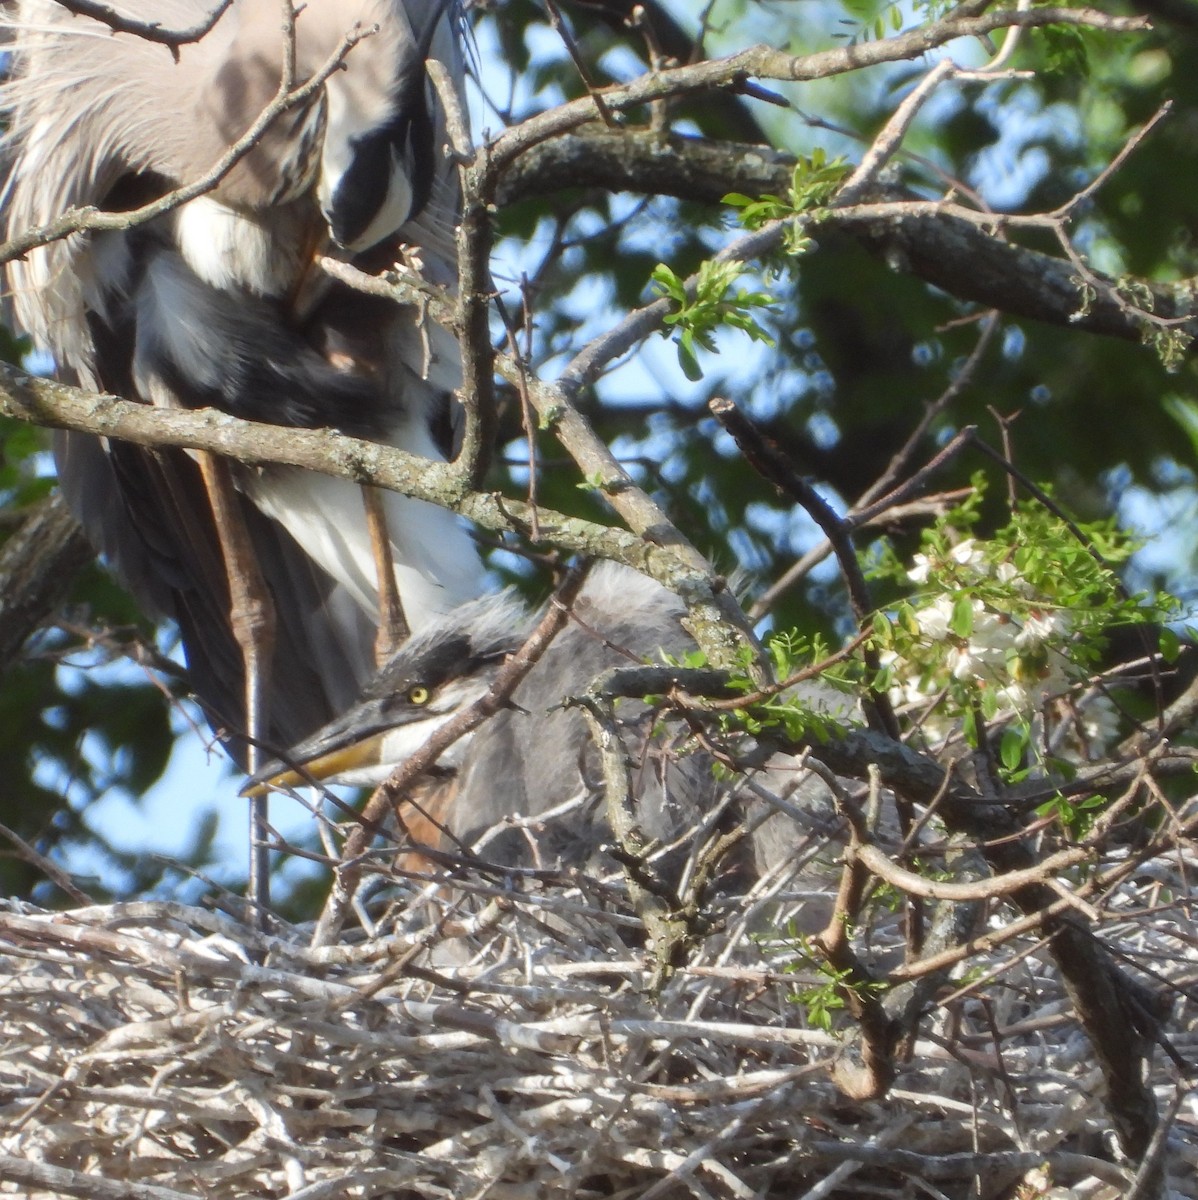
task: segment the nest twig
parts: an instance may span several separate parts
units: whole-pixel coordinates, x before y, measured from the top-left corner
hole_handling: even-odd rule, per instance
[[[462,874],[449,886],[391,880],[373,899],[374,932],[337,946],[312,948],[306,930],[282,925],[271,936],[207,910],[164,901],[121,904],[53,914],[11,903],[1,911],[0,1194],[207,1200],[253,1196],[323,1197],[712,1198],[1122,1196],[1133,1187],[1134,1167],[1117,1161],[1096,1066],[1043,945],[1031,937],[967,968],[982,983],[934,1005],[884,1101],[850,1102],[832,1085],[830,1072],[846,1032],[812,1019],[821,980],[793,929],[815,929],[803,877],[764,879],[747,896],[726,894],[711,903],[716,928],[653,995],[645,988],[654,964],[616,873],[514,873],[507,886]],[[1103,936],[1183,990],[1170,1030],[1174,1052],[1192,1062],[1198,1047],[1192,943],[1182,909],[1161,909],[1162,887],[1185,895],[1184,863],[1156,861],[1126,884]],[[1191,1103],[1177,1107],[1162,1146],[1173,1196],[1198,1199],[1198,1121]],[[1154,1082],[1166,1111],[1178,1088],[1174,1063],[1158,1054]],[[883,922],[867,949],[883,961],[899,936]]]

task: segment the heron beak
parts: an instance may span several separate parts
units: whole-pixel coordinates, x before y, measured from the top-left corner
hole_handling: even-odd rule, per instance
[[[447,719],[453,712],[435,712],[424,706],[413,706],[389,696],[368,698],[294,747],[283,757],[267,764],[249,778],[241,793],[244,797],[259,797],[267,791],[324,782],[375,787],[386,779],[394,767],[425,743],[432,730]]]
[[[249,778],[239,795],[249,798],[257,798],[272,791],[304,786],[336,779],[349,773],[377,769],[382,765],[383,733],[377,732],[359,740],[347,742],[310,758],[302,756],[302,747],[289,757],[294,765],[288,766],[276,759]]]
[[[385,778],[384,747],[387,736],[404,718],[383,701],[376,698],[364,700],[295,746],[283,757],[267,764],[250,777],[240,794],[251,798],[261,796],[268,791],[323,782],[368,782],[371,775]]]

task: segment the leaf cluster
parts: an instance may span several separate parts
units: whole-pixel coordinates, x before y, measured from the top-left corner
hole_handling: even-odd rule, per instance
[[[814,970],[821,977],[820,982],[794,991],[788,995],[788,1001],[803,1006],[810,1026],[834,1034],[834,1015],[847,1008],[847,993],[854,992],[862,999],[879,996],[885,992],[887,986],[881,982],[854,980],[852,970],[834,968],[812,943],[810,938],[790,924],[785,948],[798,955],[783,967],[784,973],[791,974],[803,969]]]
[[[733,289],[733,285],[743,272],[742,264],[736,262],[707,260],[701,264],[692,289],[665,264],[659,264],[652,273],[652,279],[660,294],[671,300],[679,307],[664,318],[665,325],[675,330],[679,365],[689,380],[700,380],[703,373],[697,358],[698,348],[714,353],[717,349],[715,335],[723,327],[738,329],[754,340],[773,346],[773,340],[757,321],[753,311],[773,306],[774,298],[766,292]]]
[[[774,221],[791,220],[783,242],[783,250],[791,257],[798,257],[811,247],[812,241],[804,235],[798,222],[792,219],[825,207],[851,172],[851,167],[843,157],[829,159],[823,147],[817,147],[808,155],[799,155],[793,170],[789,192],[785,198],[770,194],[754,197],[734,192],[723,196],[723,202],[737,209],[741,226],[753,232]]]
[[[915,610],[944,595],[952,599],[949,631],[956,639],[968,639],[974,631],[978,603],[1001,617],[1021,621],[1048,613],[1068,614],[1067,631],[1058,644],[1081,666],[1097,662],[1113,627],[1170,619],[1178,604],[1170,596],[1127,595],[1115,567],[1128,561],[1140,543],[1111,517],[1077,523],[1035,501],[1021,502],[1010,512],[1009,519],[987,539],[967,539],[971,554],[962,556],[963,533],[977,523],[985,488],[984,478],[978,475],[970,499],[940,518],[922,534],[921,585],[891,611],[875,615],[875,634],[880,648],[907,654],[914,650],[921,633]],[[886,545],[868,568],[873,579],[889,579],[909,588],[912,572]]]
[[[855,663],[843,661],[819,669],[816,683],[801,687],[785,687],[780,691],[761,696],[747,673],[748,661],[745,656],[746,674],[732,676],[729,686],[751,697],[750,702],[734,711],[726,722],[726,728],[756,736],[772,730],[781,732],[787,740],[796,741],[812,736],[824,741],[842,731],[853,702],[851,698],[860,684],[860,671]],[[765,649],[771,661],[774,677],[784,684],[795,679],[815,677],[814,669],[827,660],[830,649],[821,634],[807,635],[795,629],[772,634],[765,641]]]

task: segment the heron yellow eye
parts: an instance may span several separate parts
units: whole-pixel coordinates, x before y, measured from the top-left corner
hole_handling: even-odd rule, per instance
[[[408,690],[407,697],[408,701],[414,705],[421,706],[427,704],[430,698],[430,692],[428,688],[422,685],[415,685]]]

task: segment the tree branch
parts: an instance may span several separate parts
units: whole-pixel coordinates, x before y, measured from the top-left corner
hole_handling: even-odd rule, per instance
[[[148,446],[169,445],[211,451],[250,465],[279,464],[300,467],[361,483],[370,483],[455,510],[485,529],[500,534],[531,535],[533,515],[528,504],[496,494],[467,490],[453,464],[435,462],[380,443],[354,438],[333,431],[282,427],[244,421],[214,409],[167,410],[84,391],[49,380],[27,376],[14,367],[0,363],[0,414],[50,428],[67,428]],[[542,544],[576,554],[620,561],[651,577],[693,604],[713,595],[717,605],[735,604],[709,567],[697,567],[693,559],[649,537],[538,507],[537,518]],[[712,645],[707,626],[696,622],[696,637],[714,658],[725,649],[729,632],[716,629],[721,639]]]
[[[645,74],[629,83],[604,89],[601,94],[606,109],[624,112],[656,101],[708,89],[739,88],[748,77],[801,83],[833,77],[872,66],[918,58],[957,38],[980,38],[1007,27],[1040,27],[1059,24],[1103,29],[1112,32],[1136,32],[1152,28],[1148,18],[1113,16],[1096,9],[1055,7],[1026,10],[1005,9],[969,16],[962,6],[940,20],[887,38],[796,56],[760,44],[723,58]],[[526,120],[503,133],[486,149],[491,169],[501,175],[511,163],[543,141],[570,132],[602,116],[594,97],[588,96],[561,105]]]
[[[1122,301],[1115,280],[1092,272],[1099,285],[1088,289],[1074,262],[1004,240],[998,233],[1019,228],[1026,218],[981,212],[957,203],[895,198],[820,210],[796,221],[803,230],[846,234],[894,269],[924,280],[956,297],[1016,316],[1123,340],[1144,341],[1146,316]],[[498,193],[502,204],[574,187],[591,187],[665,195],[717,204],[731,191],[756,196],[788,193],[794,157],[759,146],[696,141],[675,135],[664,139],[646,130],[612,131],[596,128],[545,142],[521,157],[505,175]],[[1135,280],[1134,290],[1150,298],[1151,314],[1161,322],[1183,321],[1182,330],[1198,336],[1193,297],[1187,287]]]
[[[20,526],[0,550],[0,678],[24,643],[48,614],[61,604],[73,583],[75,575],[93,558],[93,552],[82,530],[58,494],[43,501],[26,514]]]
[[[132,34],[143,40],[167,46],[177,55],[177,49],[182,46],[198,42],[214,28],[224,14],[233,5],[233,0],[219,0],[209,15],[195,25],[177,30],[164,28],[159,22],[150,22],[129,18],[118,12],[109,5],[92,0],[56,0],[59,6],[77,15],[93,19],[105,25],[115,33],[125,33]]]

